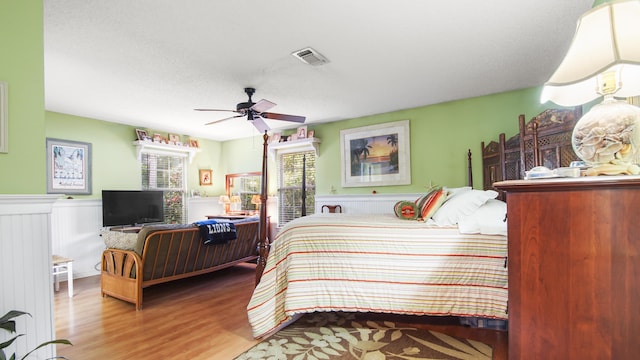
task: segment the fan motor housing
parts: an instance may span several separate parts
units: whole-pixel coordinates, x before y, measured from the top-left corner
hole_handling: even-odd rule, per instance
[[[245,111],[253,106],[256,103],[250,102],[243,102],[237,104],[236,109],[238,111]]]

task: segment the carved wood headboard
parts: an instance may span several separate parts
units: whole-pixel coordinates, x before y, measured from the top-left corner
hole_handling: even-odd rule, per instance
[[[522,179],[526,171],[536,166],[545,166],[551,169],[568,166],[571,162],[579,159],[572,149],[571,140],[573,128],[582,115],[582,108],[579,106],[572,109],[549,109],[544,111],[526,122],[524,114],[519,116],[519,133],[507,139],[504,133],[499,134],[498,142],[492,141],[486,145],[483,141],[481,145],[483,168],[483,186],[485,190],[493,188],[492,184],[496,181]]]

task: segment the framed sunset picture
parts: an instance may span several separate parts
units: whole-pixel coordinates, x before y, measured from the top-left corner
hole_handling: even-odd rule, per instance
[[[394,122],[344,130],[340,131],[342,187],[403,185],[411,183],[410,164],[410,145],[409,120],[403,120]]]

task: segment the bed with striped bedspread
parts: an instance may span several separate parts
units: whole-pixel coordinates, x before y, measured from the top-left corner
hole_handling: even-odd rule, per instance
[[[429,226],[422,222],[402,220],[390,215],[317,214],[294,220],[286,225],[274,239],[263,275],[247,307],[254,337],[263,337],[292,320],[298,314],[319,311],[375,312],[420,315],[448,315],[506,319],[507,297],[507,237],[500,235],[461,235],[455,227]]]

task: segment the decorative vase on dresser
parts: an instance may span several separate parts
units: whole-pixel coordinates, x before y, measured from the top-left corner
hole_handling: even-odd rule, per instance
[[[494,184],[495,188],[506,192],[508,220],[509,323],[509,359],[636,359],[640,357],[640,218],[640,176],[598,176],[575,178],[502,181]]]

